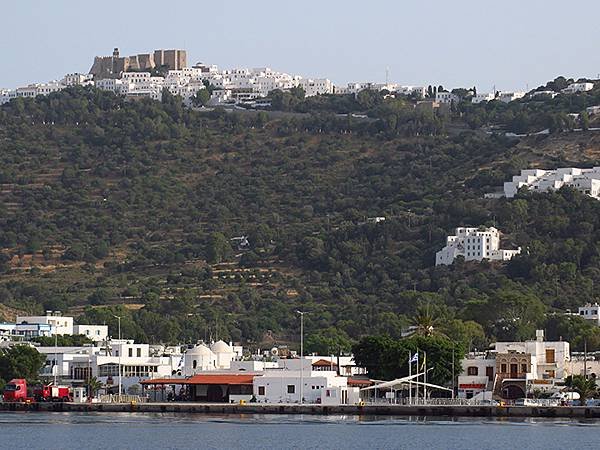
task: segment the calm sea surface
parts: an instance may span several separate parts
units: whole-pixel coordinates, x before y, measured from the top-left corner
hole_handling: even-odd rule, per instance
[[[237,416],[106,413],[1,413],[0,415],[0,449],[26,450],[43,449],[205,449],[395,449],[399,448],[422,449],[572,449],[600,449],[600,421],[526,419],[522,420],[457,419],[386,417],[258,415]]]

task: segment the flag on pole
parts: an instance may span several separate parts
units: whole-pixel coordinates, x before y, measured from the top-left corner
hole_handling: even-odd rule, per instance
[[[418,362],[418,353],[419,352],[415,353],[409,361],[409,365],[410,364]]]

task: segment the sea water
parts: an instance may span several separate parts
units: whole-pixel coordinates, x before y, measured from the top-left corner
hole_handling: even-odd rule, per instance
[[[329,449],[534,449],[600,449],[600,422],[592,420],[544,419],[433,418],[419,417],[272,415],[223,415],[124,413],[73,413],[1,412],[0,417],[0,448],[18,450],[47,449],[51,450],[112,449]]]

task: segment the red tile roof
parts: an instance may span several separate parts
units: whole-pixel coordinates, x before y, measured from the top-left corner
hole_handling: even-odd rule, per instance
[[[349,377],[347,380],[347,385],[350,386],[356,386],[361,387],[370,386],[374,383],[371,380],[367,379],[359,378],[355,378]]]
[[[331,367],[331,366],[335,367],[338,365],[334,362],[332,362],[324,359],[320,359],[312,363],[312,366],[323,367]]]
[[[254,377],[258,375],[250,374],[199,374],[188,378],[170,378],[150,379],[141,381],[141,384],[150,385],[196,385],[200,384],[217,385],[252,385]]]
[[[231,385],[252,385],[255,375],[251,374],[213,374],[200,374],[192,376],[189,380],[187,384],[215,384],[222,385],[220,384]]]

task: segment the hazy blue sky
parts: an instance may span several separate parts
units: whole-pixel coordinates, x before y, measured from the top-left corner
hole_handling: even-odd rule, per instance
[[[116,45],[124,55],[147,52],[156,48],[184,48],[188,50],[188,63],[207,62],[226,68],[237,66],[268,67],[307,76],[326,77],[337,83],[352,81],[385,81],[385,68],[390,68],[390,80],[406,84],[442,84],[447,87],[476,85],[482,91],[497,89],[523,89],[536,86],[558,75],[596,77],[600,71],[600,0],[585,0],[574,2],[547,0],[373,0],[368,1],[308,0],[293,2],[283,0],[167,1],[3,0],[0,32],[0,87],[13,87],[30,82],[56,79],[68,72],[88,72],[94,55],[108,55]]]

